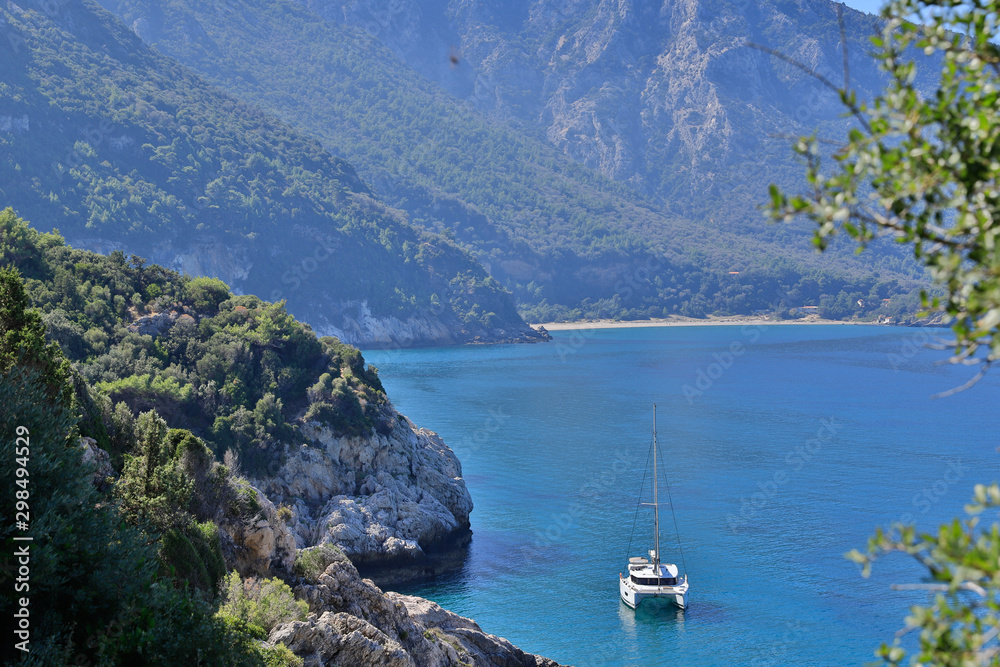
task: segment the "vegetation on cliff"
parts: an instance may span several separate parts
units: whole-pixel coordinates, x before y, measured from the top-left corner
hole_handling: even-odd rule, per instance
[[[319,338],[285,311],[283,303],[267,303],[251,295],[233,295],[221,281],[185,276],[116,251],[107,256],[71,248],[56,234],[38,232],[8,209],[0,213],[0,266],[12,263],[21,270],[31,304],[40,309],[48,333],[95,391],[95,398],[88,401],[89,417],[81,426],[82,435],[93,437],[120,463],[131,441],[127,434],[149,428],[126,423],[120,414],[155,410],[174,427],[188,429],[202,438],[220,460],[229,449],[249,474],[259,474],[278,461],[286,444],[303,441],[292,422],[301,412],[343,434],[358,434],[380,426],[379,407],[387,401],[375,368],[367,367],[359,351],[332,338]],[[169,451],[149,456],[171,459],[179,445],[168,442]]]
[[[287,650],[258,644],[254,635],[213,610],[213,579],[195,579],[179,568],[210,561],[222,569],[218,533],[212,524],[184,523],[182,500],[168,495],[164,504],[152,495],[144,497],[149,505],[159,505],[158,516],[170,516],[173,527],[164,532],[163,523],[125,504],[114,504],[93,485],[93,467],[84,463],[78,441],[78,413],[90,390],[73,381],[69,363],[57,345],[46,343],[39,313],[26,308],[27,296],[17,270],[0,268],[0,405],[0,451],[6,461],[23,463],[3,466],[5,488],[12,490],[0,499],[0,538],[4,545],[4,575],[18,572],[22,584],[15,589],[11,575],[0,596],[3,612],[9,618],[29,600],[24,644],[7,641],[0,650],[5,665],[26,657],[26,664],[122,664],[301,665]],[[167,484],[174,493],[191,485],[189,474],[172,468],[169,474],[146,476],[146,483]],[[199,539],[197,554],[178,553],[173,545],[193,528]],[[195,439],[173,433],[167,438],[190,452],[200,445]],[[126,470],[119,484],[135,484],[137,471]],[[156,441],[146,429],[139,436],[148,445]],[[146,413],[139,423],[157,422],[155,413]],[[14,558],[15,548],[28,556]],[[29,535],[31,542],[14,540]],[[136,456],[143,446],[136,440]]]
[[[24,499],[5,496],[1,513],[10,519],[30,497],[32,552],[32,658],[40,664],[158,662],[162,664],[293,665],[302,663],[284,647],[261,644],[274,624],[303,617],[303,608],[281,581],[242,578],[227,569],[227,553],[235,547],[222,536],[221,525],[259,520],[258,494],[234,468],[259,473],[291,443],[305,443],[291,422],[302,413],[340,433],[363,433],[380,426],[379,407],[386,399],[375,369],[366,366],[359,352],[330,338],[320,339],[284,311],[283,305],[232,294],[221,281],[181,275],[119,252],[104,256],[68,247],[59,235],[35,231],[9,209],[0,213],[0,389],[4,456],[13,462],[19,435],[30,443]],[[80,437],[93,438],[111,454],[111,468],[104,472],[84,463]],[[11,519],[0,530],[8,558],[13,552],[15,525]],[[12,613],[16,605],[13,587],[4,587],[3,606]],[[3,466],[8,488],[16,488],[15,466]],[[5,659],[18,655],[10,642],[3,648]]]

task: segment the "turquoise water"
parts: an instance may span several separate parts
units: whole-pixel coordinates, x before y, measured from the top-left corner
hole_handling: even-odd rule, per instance
[[[994,374],[967,392],[939,400],[930,396],[966,381],[973,371],[934,364],[944,354],[920,346],[931,331],[882,327],[781,325],[766,327],[679,327],[557,332],[553,343],[367,352],[396,407],[419,425],[437,431],[459,455],[474,503],[473,539],[465,565],[452,574],[402,590],[434,600],[527,650],[573,665],[845,665],[871,662],[874,647],[901,628],[908,606],[926,599],[923,593],[891,591],[891,583],[915,581],[920,571],[902,556],[880,560],[867,580],[841,554],[864,544],[875,526],[904,518],[927,528],[960,513],[975,483],[997,480],[997,410],[1000,377]],[[633,612],[618,601],[617,578],[623,568],[650,439],[652,402],[659,403],[658,424],[691,590],[688,611],[658,608]],[[664,555],[680,560],[671,519],[664,513]],[[646,547],[649,513],[643,509],[630,556]]]

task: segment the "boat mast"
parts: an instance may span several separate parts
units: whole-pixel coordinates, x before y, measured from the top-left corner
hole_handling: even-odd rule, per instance
[[[656,423],[656,405],[654,402],[653,409],[653,462],[654,466],[653,477],[653,486],[654,526],[654,556],[653,563],[657,576],[659,576],[659,570],[658,566],[660,561],[659,546],[658,497],[657,474],[658,463]]]

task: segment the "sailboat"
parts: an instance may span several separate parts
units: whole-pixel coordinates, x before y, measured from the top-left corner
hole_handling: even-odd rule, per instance
[[[652,446],[653,468],[653,503],[641,503],[653,507],[653,549],[648,550],[648,556],[631,557],[628,561],[627,576],[620,573],[620,595],[623,602],[634,610],[644,599],[655,598],[664,599],[684,610],[688,605],[687,597],[689,586],[686,573],[680,574],[677,564],[662,562],[660,552],[658,482],[657,474],[658,460],[656,425],[656,404],[653,408],[653,442]]]

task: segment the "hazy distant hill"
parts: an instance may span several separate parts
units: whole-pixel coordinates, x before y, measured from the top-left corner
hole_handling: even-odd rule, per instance
[[[511,295],[466,253],[443,238],[412,228],[403,214],[384,205],[344,160],[333,157],[319,144],[251,106],[224,95],[185,68],[148,47],[113,16],[92,2],[27,2],[0,11],[0,207],[9,205],[40,229],[58,227],[71,243],[96,250],[124,249],[196,275],[219,276],[240,292],[287,300],[289,309],[321,331],[360,345],[431,343],[518,339],[534,335],[517,314]]]
[[[340,24],[357,7],[356,23],[405,54],[411,43],[431,49],[426,73],[442,82],[466,68],[457,5],[438,11],[407,2],[350,4],[310,2],[305,8],[291,1],[235,0],[207,4],[188,0],[102,0],[147,42],[195,69],[228,92],[266,108],[319,138],[328,148],[351,161],[376,192],[408,213],[412,223],[448,233],[474,252],[494,276],[513,290],[523,312],[534,319],[558,315],[655,316],[673,313],[746,312],[774,305],[780,293],[792,302],[853,301],[851,294],[889,296],[911,288],[899,282],[913,275],[912,264],[892,252],[870,257],[867,267],[852,258],[818,257],[810,250],[807,228],[766,227],[754,206],[765,198],[747,195],[748,186],[717,179],[693,185],[665,170],[659,178],[684,194],[669,198],[622,172],[598,173],[564,154],[573,150],[548,142],[532,115],[549,118],[539,94],[550,94],[538,46],[521,31],[537,13],[535,4],[509,11],[510,3],[469,5],[485,15],[470,21],[498,44],[510,35],[509,48],[484,59],[509,74],[509,91],[519,90],[517,111],[486,119],[474,107],[503,109],[505,96],[470,73],[465,77],[475,105],[459,101],[403,63],[388,48],[361,29]],[[586,60],[601,53],[600,41],[565,54],[568,68],[582,73],[571,87],[582,96],[623,64]],[[759,157],[734,128],[729,152],[749,162]],[[606,92],[603,106],[624,111],[631,103],[628,90]],[[676,165],[702,165],[667,143],[661,153]],[[566,22],[591,19],[603,9],[597,7],[561,12]],[[707,210],[694,200],[710,196],[714,187],[724,205]],[[752,176],[763,188],[770,173],[767,168],[754,167]],[[620,30],[618,40],[626,51],[634,34]],[[751,52],[748,61],[767,68],[764,54]],[[440,52],[452,38],[459,40],[454,54]],[[557,45],[562,35],[554,26],[546,35]],[[782,156],[790,155],[787,138],[780,143]],[[698,149],[711,156],[718,150],[707,144]],[[645,149],[650,166],[661,158]]]

